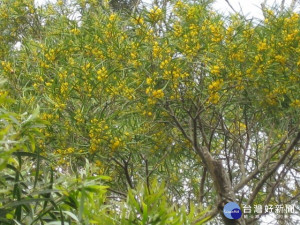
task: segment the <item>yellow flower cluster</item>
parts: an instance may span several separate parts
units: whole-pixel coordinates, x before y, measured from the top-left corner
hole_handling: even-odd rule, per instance
[[[272,92],[268,94],[267,93],[265,101],[268,102],[266,103],[272,106],[274,106],[278,104],[278,100],[277,96],[273,93]]]
[[[59,79],[62,81],[64,81],[67,77],[67,71],[61,71],[63,72],[59,72],[58,75]]]
[[[150,117],[154,114],[150,111],[148,111],[148,113],[145,109],[143,112],[144,117],[145,115]]]
[[[133,42],[129,44],[130,48],[129,53],[130,57],[129,64],[133,65],[136,68],[138,68],[141,64],[140,60],[138,58],[138,51],[139,53],[138,49],[140,46],[140,44],[136,42]]]
[[[211,71],[211,73],[216,75],[220,74],[220,67],[218,65],[214,65],[214,67],[213,65],[210,71]]]
[[[237,123],[239,124],[239,128],[241,131],[245,131],[247,127],[246,124],[245,124],[241,122]]]
[[[75,34],[73,35],[77,35],[80,34],[80,30],[76,28],[74,28],[70,30],[70,33]]]
[[[187,9],[186,16],[188,20],[193,20],[197,18],[197,6],[188,6]]]
[[[75,113],[75,117],[74,118],[78,124],[85,122],[84,121],[84,119],[80,109],[77,109]]]
[[[66,104],[64,103],[57,102],[56,104],[55,102],[54,108],[60,110],[64,110],[66,106]]]
[[[121,146],[121,144],[122,144],[120,139],[116,137],[115,137],[110,141],[112,150],[114,150]]]
[[[146,81],[147,85],[151,85],[153,81],[153,79],[151,78],[147,78]]]
[[[182,27],[179,23],[175,23],[173,26],[174,33],[175,37],[180,37],[182,35],[183,31]]]
[[[234,59],[240,62],[244,62],[246,58],[244,52],[245,51],[240,50],[237,52],[235,52],[231,54],[232,59]]]
[[[10,62],[2,61],[1,64],[4,70],[4,71],[12,73],[13,71],[12,66]]]
[[[59,118],[59,115],[58,114],[54,115],[49,113],[42,113],[41,115],[41,119],[48,121],[51,121]]]
[[[214,42],[219,42],[223,39],[223,35],[221,31],[221,29],[222,23],[220,22],[217,24],[211,24],[209,27],[210,30],[212,34],[212,39],[210,39]]]
[[[103,52],[101,50],[97,49],[92,49],[92,53],[96,58],[97,59],[104,59],[105,58]]]
[[[154,42],[153,47],[153,52],[152,52],[154,59],[157,58],[162,58],[162,53],[161,55],[162,49],[159,45],[158,42]]]
[[[72,147],[70,147],[66,149],[58,149],[54,151],[54,154],[63,155],[68,155],[74,153],[75,149]]]
[[[297,100],[293,100],[290,105],[290,106],[300,108],[300,100],[296,99]]]
[[[85,74],[88,74],[89,73],[89,69],[94,67],[93,66],[90,62],[88,62],[86,63],[85,64],[81,66],[81,68]]]
[[[181,9],[187,6],[187,5],[180,0],[178,1],[176,1],[174,8],[177,9]]]
[[[266,103],[272,106],[274,106],[278,105],[281,100],[283,99],[283,94],[284,96],[287,92],[287,88],[283,86],[281,87],[277,87],[270,91],[267,89],[263,90],[266,92],[266,96],[265,101]]]
[[[45,54],[45,58],[49,61],[54,61],[55,59],[56,58],[54,49],[50,49],[48,53]]]
[[[103,67],[97,71],[97,76],[98,74],[97,79],[98,81],[102,81],[108,78],[108,73],[105,67]]]
[[[161,18],[162,20],[162,11],[159,7],[158,9],[158,6],[154,6],[154,8],[149,11],[149,17],[152,22],[158,22]]]
[[[257,49],[260,51],[263,51],[269,48],[268,47],[266,40],[265,40],[261,42],[260,41],[257,45]]]
[[[164,93],[162,89],[157,89],[159,90],[155,90],[152,92],[152,96],[155,98],[160,99],[164,97]]]
[[[114,13],[112,13],[109,17],[109,21],[112,22],[113,22],[117,19],[117,15]]]
[[[45,63],[46,62],[41,62],[40,65],[42,68],[46,69],[50,68],[50,65]]]
[[[275,58],[275,60],[281,64],[285,64],[286,60],[286,57],[285,57],[281,55],[276,55]]]
[[[95,118],[90,121],[92,125],[92,126],[89,132],[90,142],[90,153],[94,153],[99,149],[99,145],[104,141],[108,139],[108,134],[109,136],[108,130],[109,128],[105,121],[99,121],[99,120]]]
[[[126,86],[123,88],[123,91],[124,95],[127,99],[131,100],[134,99],[135,95],[134,97],[135,90],[134,88],[130,88]],[[122,88],[120,91],[122,92]]]
[[[136,25],[144,25],[144,19],[141,17],[135,17],[137,18],[133,18],[131,21]]]
[[[69,90],[69,86],[68,82],[65,82],[61,84],[61,86],[60,91],[63,97],[66,97]]]
[[[166,58],[168,59],[163,60],[160,64],[160,69],[164,69],[168,67],[172,59],[171,58],[171,57]]]
[[[213,91],[217,91],[220,90],[223,85],[223,79],[218,79],[220,80],[213,81],[209,86],[209,90]]]
[[[221,79],[214,81],[208,86],[209,91],[209,95],[208,102],[214,104],[215,104],[219,103],[220,97],[219,93],[217,92],[222,88],[223,84],[223,80]]]
[[[102,162],[100,160],[96,160],[95,164],[97,167],[101,167],[102,166]]]

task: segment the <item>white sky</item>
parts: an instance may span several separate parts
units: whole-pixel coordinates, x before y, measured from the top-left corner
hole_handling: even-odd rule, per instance
[[[240,12],[242,11],[244,15],[251,17],[260,18],[262,18],[261,7],[261,3],[265,0],[228,0],[232,6],[236,11]],[[233,12],[233,11],[226,2],[226,0],[216,0],[214,4],[215,9],[225,14],[229,12]],[[272,6],[276,4],[279,5],[281,4],[281,0],[267,0],[267,5]],[[289,7],[292,1],[292,0],[285,0],[285,5]],[[299,10],[300,1],[298,0],[297,1],[297,10]]]

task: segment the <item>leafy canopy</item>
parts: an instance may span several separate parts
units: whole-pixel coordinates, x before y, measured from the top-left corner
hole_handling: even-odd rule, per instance
[[[1,117],[6,121],[1,128],[2,145],[1,152],[8,152],[8,167],[1,172],[1,185],[8,186],[7,191],[1,193],[4,200],[0,202],[6,223],[11,224],[13,220],[23,223],[34,224],[45,222],[66,221],[87,224],[100,224],[102,219],[108,224],[191,224],[195,217],[201,223],[216,216],[214,209],[220,202],[221,191],[217,188],[219,184],[209,167],[205,150],[216,160],[221,160],[230,180],[236,201],[240,204],[262,204],[292,202],[299,194],[295,177],[285,176],[299,168],[298,140],[294,139],[299,127],[300,97],[299,14],[295,12],[263,9],[265,17],[263,21],[248,20],[238,14],[226,18],[213,11],[208,0],[197,2],[173,1],[146,9],[141,7],[130,16],[111,10],[108,3],[91,0],[63,1],[35,8],[33,0],[3,0],[0,4],[0,58],[1,62],[0,73],[7,81],[1,89]],[[10,126],[8,120],[15,125],[31,144],[14,146],[5,143]],[[29,129],[21,121],[28,112],[33,112],[38,104],[40,113],[36,122],[31,119]],[[203,217],[204,206],[212,210]],[[285,178],[289,178],[293,188],[287,188],[288,182]],[[275,186],[271,184],[281,179],[285,180]],[[15,131],[10,131],[12,136],[20,138]],[[282,164],[284,173],[276,171]],[[166,184],[160,188],[157,183],[162,181]],[[17,158],[9,158],[13,150]],[[9,95],[13,102],[3,100]],[[278,192],[269,191],[273,186]]]

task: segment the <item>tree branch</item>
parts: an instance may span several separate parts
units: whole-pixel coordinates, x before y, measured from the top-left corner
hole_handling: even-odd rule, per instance
[[[275,165],[268,170],[270,171],[267,171],[258,183],[255,188],[252,194],[248,200],[247,205],[251,205],[253,202],[256,196],[261,189],[264,184],[269,177],[275,172],[284,161],[292,150],[296,146],[300,139],[300,132],[298,132],[296,136],[292,142],[288,147],[285,152]]]

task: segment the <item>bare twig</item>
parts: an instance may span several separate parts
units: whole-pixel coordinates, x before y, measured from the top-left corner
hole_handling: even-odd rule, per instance
[[[182,133],[187,140],[191,143],[193,143],[192,140],[187,134],[183,127],[182,127],[174,113],[174,111],[168,106],[167,105],[168,112],[169,114],[172,118],[177,126],[177,127]]]

